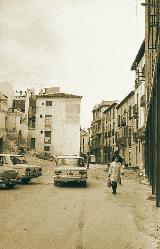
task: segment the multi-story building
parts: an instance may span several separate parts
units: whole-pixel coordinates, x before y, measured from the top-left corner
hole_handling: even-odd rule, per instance
[[[86,156],[88,155],[90,150],[89,143],[89,131],[85,129],[81,129],[80,132],[80,151],[81,155],[86,155]]]
[[[114,153],[118,148],[116,144],[116,139],[117,121],[117,110],[116,108],[118,104],[119,103],[115,102],[109,106],[104,112],[105,116],[104,121],[104,145],[103,149],[104,161],[106,163],[111,162],[112,158]]]
[[[136,92],[132,91],[117,105],[117,124],[116,143],[121,156],[124,157],[125,161],[126,164],[130,165],[132,164],[133,166],[137,164],[138,156],[138,151],[136,148],[136,155],[134,150],[133,149],[133,144],[137,142],[134,131],[134,124],[136,119],[135,115],[135,111],[133,107],[135,104],[135,93]]]
[[[80,150],[80,108],[81,96],[57,92],[58,90],[54,92],[54,88],[46,88],[44,93],[42,90],[39,95],[36,95],[36,103],[32,96],[32,106],[30,111],[29,120],[30,125],[29,132],[29,147],[39,153],[44,152],[51,153],[55,155],[70,154],[78,154],[79,156]]]
[[[134,147],[136,158],[137,156],[136,164],[140,169],[144,169],[144,156],[145,146],[144,139],[145,137],[144,132],[145,104],[145,41],[143,41],[143,42],[130,69],[135,71],[135,104],[133,108],[134,112],[135,119],[134,120],[134,136],[136,136],[136,140],[137,142]]]
[[[145,0],[146,1],[141,5],[145,5],[145,95],[146,99],[145,110],[145,172],[147,176],[152,187],[152,193],[156,195],[156,206],[160,207],[160,154],[160,93],[160,34],[160,4],[159,0]]]
[[[94,106],[93,111],[93,120],[91,124],[92,130],[92,136],[91,134],[92,144],[90,154],[94,154],[96,158],[96,162],[99,163],[104,163],[104,157],[103,153],[104,143],[104,118],[105,116],[104,111],[114,102],[112,101],[104,101],[104,100],[99,104]]]

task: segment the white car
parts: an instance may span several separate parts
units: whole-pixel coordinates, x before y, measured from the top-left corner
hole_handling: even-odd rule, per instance
[[[0,165],[4,166],[9,169],[16,170],[18,173],[17,179],[24,183],[28,183],[32,178],[36,178],[42,175],[42,167],[33,165],[29,165],[26,159],[23,155],[5,154],[0,154]]]
[[[54,177],[53,175],[54,181],[54,185],[55,187],[58,183],[65,182],[79,182],[84,186],[86,186],[87,174],[87,169],[85,166],[84,158],[83,157],[68,155],[64,156],[59,156],[57,159],[56,166],[54,169]]]

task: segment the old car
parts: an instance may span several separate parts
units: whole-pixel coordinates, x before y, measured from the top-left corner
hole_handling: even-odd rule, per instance
[[[54,176],[53,174],[54,181],[54,185],[55,187],[58,183],[67,182],[78,182],[82,184],[82,186],[86,186],[87,176],[87,169],[85,166],[84,158],[83,157],[68,155],[63,155],[65,156],[61,156],[57,157],[56,165],[54,169]]]
[[[12,169],[17,171],[18,172],[18,176],[17,177],[19,181],[20,179],[22,183],[28,183],[32,178],[36,178],[42,175],[42,167],[33,165],[29,165],[26,159],[23,155],[5,154],[0,154],[0,164],[1,164],[6,167],[12,168]]]
[[[16,170],[9,169],[6,167],[0,164],[0,184],[4,184],[5,185],[7,189],[11,189],[12,188],[16,185],[18,178],[17,179],[18,173]]]

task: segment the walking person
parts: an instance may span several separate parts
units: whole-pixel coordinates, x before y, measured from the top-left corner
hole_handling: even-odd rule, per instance
[[[112,193],[115,194],[116,194],[117,187],[117,183],[121,182],[120,181],[121,167],[121,163],[119,161],[119,157],[117,156],[116,155],[115,159],[110,165],[108,177],[110,177],[111,181]]]
[[[115,159],[116,157],[120,158],[118,160],[121,164],[121,171],[123,171],[122,162],[123,164],[123,158],[119,155],[119,151],[117,151],[119,150],[115,151],[113,157],[112,158],[112,162],[116,160]],[[121,177],[120,175],[119,182],[120,186],[122,184]]]

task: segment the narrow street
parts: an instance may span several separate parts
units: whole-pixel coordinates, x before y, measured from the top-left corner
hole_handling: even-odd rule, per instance
[[[67,184],[55,187],[53,185],[52,173],[53,169],[53,163],[51,162],[30,158],[29,161],[43,166],[43,176],[34,180],[27,185],[19,184],[12,190],[6,190],[1,187],[0,194],[1,201],[0,206],[0,226],[1,230],[0,235],[0,249],[63,249],[144,249],[158,248],[158,236],[160,236],[160,229],[158,220],[159,214],[159,209],[156,209],[155,204],[150,198],[150,187],[140,178],[136,178],[135,174],[126,170],[125,175],[122,180],[122,185],[118,187],[118,192],[116,196],[112,195],[111,190],[106,187],[106,178],[107,174],[105,166],[91,165],[88,175],[88,183],[86,188],[77,185],[69,185]]]

